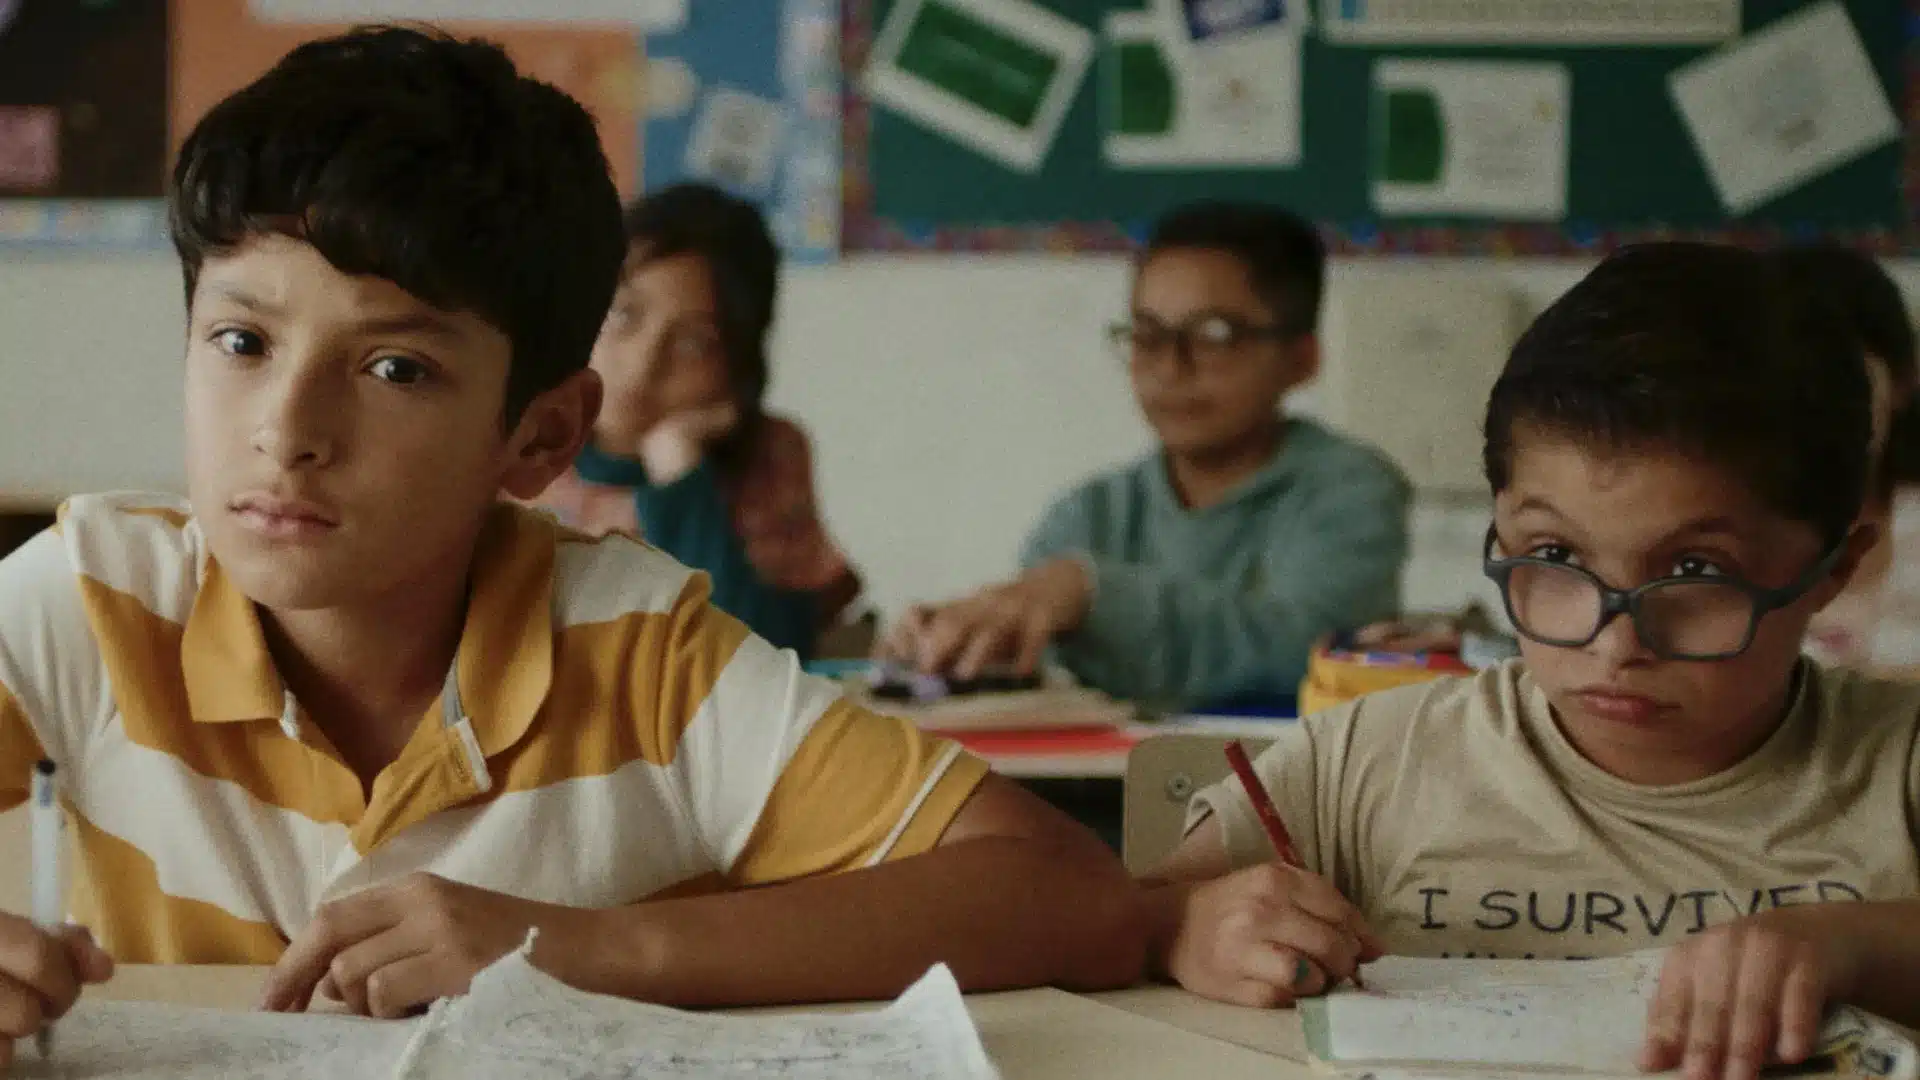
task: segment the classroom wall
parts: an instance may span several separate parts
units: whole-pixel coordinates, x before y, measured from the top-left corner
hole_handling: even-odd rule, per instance
[[[1145,451],[1150,438],[1134,412],[1122,367],[1101,332],[1124,308],[1128,269],[1122,259],[1075,256],[873,256],[791,273],[782,302],[770,406],[799,417],[813,433],[822,498],[830,526],[865,572],[874,601],[888,613],[917,598],[948,596],[1011,571],[1020,539],[1051,496],[1088,473]],[[182,332],[179,276],[171,255],[0,251],[0,480],[0,497],[57,493],[67,477],[85,491],[121,487],[177,488],[182,473],[178,369]],[[1418,506],[1406,599],[1415,608],[1451,606],[1488,593],[1476,567],[1487,507],[1480,500]],[[1366,261],[1336,264],[1329,294],[1336,304],[1343,284],[1365,274],[1496,273],[1510,281],[1533,313],[1578,278],[1586,263],[1554,260]],[[1895,267],[1909,293],[1920,287],[1920,261]],[[1328,364],[1338,364],[1339,343],[1330,340]]]

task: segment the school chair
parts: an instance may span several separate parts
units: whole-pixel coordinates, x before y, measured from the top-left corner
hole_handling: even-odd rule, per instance
[[[1123,797],[1122,856],[1129,871],[1138,876],[1158,865],[1180,842],[1189,799],[1195,792],[1224,778],[1230,771],[1224,749],[1233,739],[1223,736],[1192,734],[1166,734],[1149,737],[1135,746],[1129,754]],[[1250,756],[1257,756],[1272,740],[1240,739]]]

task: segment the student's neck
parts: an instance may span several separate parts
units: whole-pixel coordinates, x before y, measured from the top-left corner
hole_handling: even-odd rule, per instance
[[[462,575],[391,598],[353,607],[303,611],[259,611],[267,644],[283,683],[366,786],[404,747],[425,710],[438,694],[456,654],[464,622],[466,578]]]
[[[1284,438],[1285,420],[1277,415],[1273,423],[1230,444],[1197,453],[1167,453],[1167,465],[1171,486],[1183,506],[1190,510],[1203,510],[1222,502],[1238,485],[1270,463]]]

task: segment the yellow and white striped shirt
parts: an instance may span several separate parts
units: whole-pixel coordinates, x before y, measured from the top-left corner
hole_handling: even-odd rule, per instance
[[[763,884],[864,866],[929,850],[986,773],[984,764],[902,722],[863,712],[707,602],[707,580],[630,537],[582,538],[532,511],[498,506],[482,534],[457,662],[458,697],[482,761],[433,705],[367,796],[359,780],[281,688],[253,605],[213,560],[185,502],[163,497],[115,495],[72,499],[56,526],[0,563],[0,810],[25,798],[32,761],[48,755],[60,765],[86,871],[78,913],[121,962],[271,963],[325,901],[420,871],[520,897],[579,907],[618,906],[657,896]]]

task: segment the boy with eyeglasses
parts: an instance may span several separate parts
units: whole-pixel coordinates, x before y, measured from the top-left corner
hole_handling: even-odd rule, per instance
[[[1269,1006],[1317,993],[1381,952],[1464,957],[1581,958],[1670,945],[1649,1019],[1645,1068],[1683,1067],[1690,1080],[1750,1080],[1764,1064],[1804,1060],[1826,1003],[1847,1001],[1909,1024],[1920,1021],[1920,689],[1820,666],[1799,656],[1808,620],[1842,589],[1875,537],[1857,518],[1868,480],[1869,386],[1859,353],[1836,314],[1805,299],[1764,256],[1707,245],[1662,243],[1619,252],[1546,312],[1516,346],[1488,404],[1484,458],[1496,503],[1485,563],[1522,638],[1522,660],[1467,678],[1382,693],[1307,719],[1281,736],[1256,765],[1301,851],[1305,871],[1277,863],[1240,785],[1230,781],[1196,795],[1185,841],[1154,877],[1152,958],[1159,972],[1204,995]]]
[[[1113,328],[1143,413],[1161,445],[1144,459],[1079,486],[1049,508],[1022,550],[1023,575],[954,603],[913,608],[891,631],[881,655],[927,672],[969,678],[1001,664],[1029,673],[1047,648],[1085,683],[1127,699],[1170,708],[1292,696],[1303,676],[1312,642],[1331,631],[1383,618],[1396,610],[1407,541],[1408,486],[1386,458],[1307,419],[1283,415],[1281,400],[1319,370],[1316,330],[1324,278],[1324,249],[1311,227],[1285,210],[1254,204],[1200,203],[1175,210],[1159,222],[1138,262],[1129,320]]]

